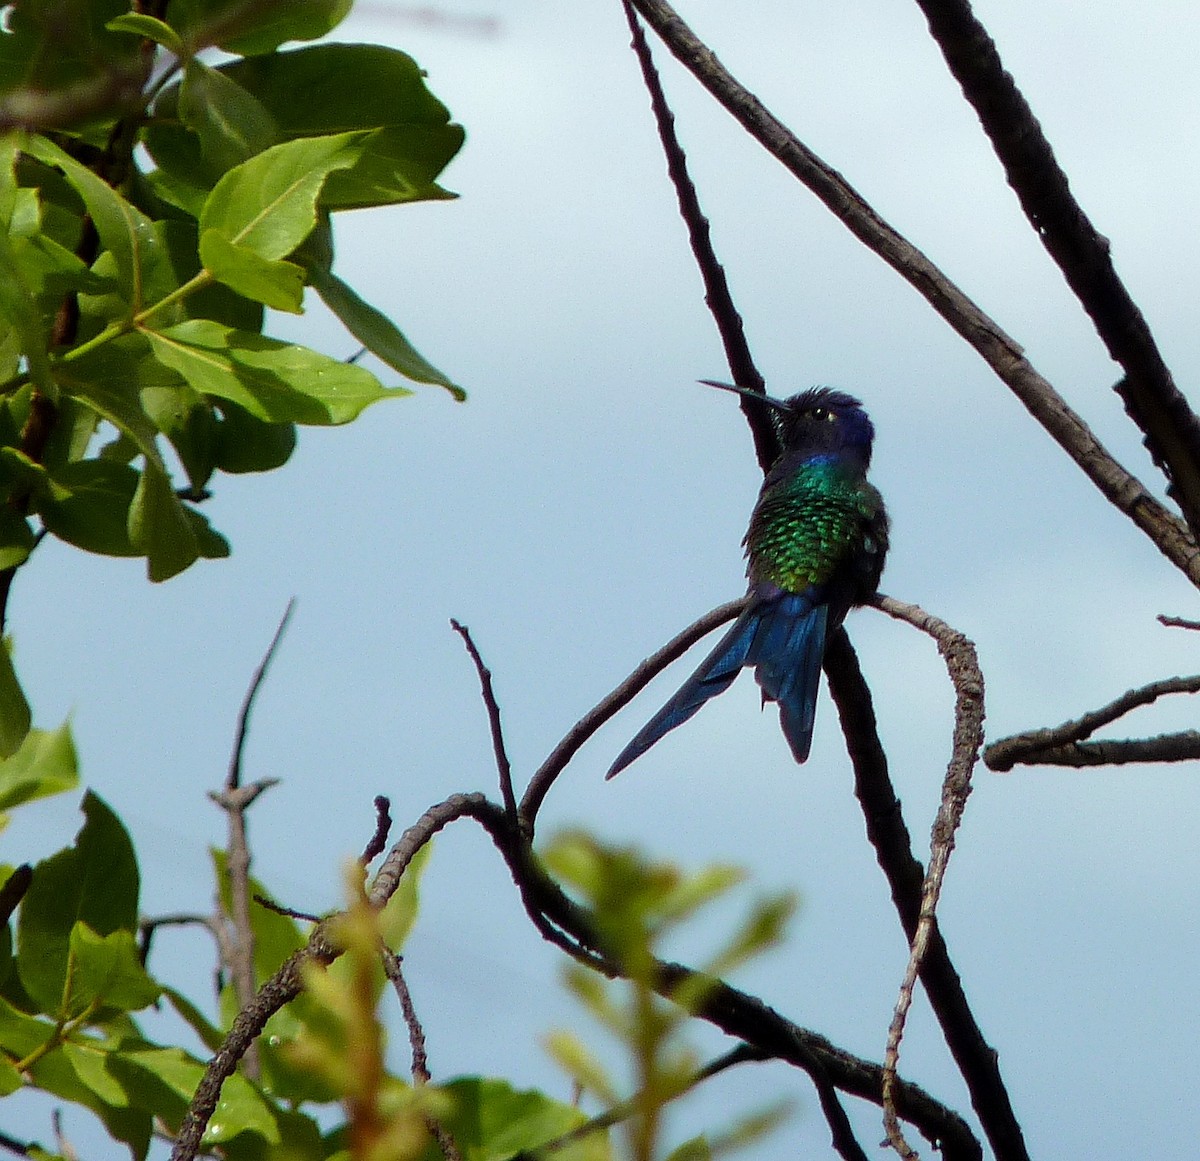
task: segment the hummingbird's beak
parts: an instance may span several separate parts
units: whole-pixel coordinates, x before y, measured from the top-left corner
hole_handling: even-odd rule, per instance
[[[756,400],[768,406],[785,412],[790,410],[786,403],[766,395],[760,391],[745,387],[712,380],[702,379],[698,381],[702,384],[724,390]]]

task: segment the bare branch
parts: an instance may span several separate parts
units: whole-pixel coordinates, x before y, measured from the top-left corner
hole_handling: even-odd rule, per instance
[[[870,691],[864,680],[853,649],[842,627],[830,638],[823,665],[837,706],[855,774],[855,791],[863,811],[868,835],[889,884],[893,902],[911,948],[921,917],[925,872],[912,853],[911,841],[888,771],[887,759],[878,736]],[[969,1006],[960,980],[934,919],[919,975],[952,1055],[969,1090],[974,1107],[998,1161],[1029,1161],[1029,1155],[1000,1071],[997,1052],[986,1042]]]
[[[983,743],[984,681],[973,643],[962,634],[920,608],[877,593],[873,604],[894,618],[902,620],[933,637],[946,664],[956,698],[952,753],[943,784],[941,803],[932,828],[930,863],[924,879],[916,932],[911,942],[910,956],[889,1030],[884,1062],[884,1123],[889,1141],[901,1157],[914,1160],[917,1156],[905,1139],[896,1114],[893,1099],[901,1043],[918,973],[927,952],[936,921],[936,910],[946,870],[971,787],[970,778]]]
[[[381,951],[385,973],[396,993],[409,1035],[412,1056],[411,1073],[417,1086],[426,1085],[431,1079],[428,1064],[424,1031],[417,1015],[403,971],[401,955],[385,946]],[[445,1161],[460,1161],[461,1155],[453,1138],[437,1118],[427,1115],[425,1119],[426,1127],[437,1143]]]
[[[980,355],[1116,508],[1126,514],[1194,584],[1200,584],[1200,548],[1184,523],[1166,509],[1104,447],[1083,420],[1025,358],[1021,347],[920,251],[882,219],[845,179],[804,145],[719,63],[715,55],[696,37],[665,0],[629,0],[677,58],[747,131],[818,197],[851,232],[906,279]]]
[[[455,632],[459,634],[475,666],[487,712],[502,799],[506,809],[515,821],[517,817],[517,806],[513,786],[510,760],[507,755],[501,720],[500,710],[494,692],[491,673],[484,663],[467,627],[452,618],[450,623]]]
[[[1200,630],[1200,621],[1190,620],[1174,616],[1160,615],[1156,619],[1163,625],[1169,627],[1177,627],[1192,630]]]
[[[532,777],[520,804],[519,815],[523,832],[528,838],[532,838],[538,810],[554,781],[586,741],[603,725],[626,705],[665,668],[680,657],[705,635],[738,615],[744,605],[744,597],[718,607],[700,618],[639,665],[628,677],[572,727]]]
[[[745,336],[743,322],[731,295],[725,274],[712,245],[709,223],[701,208],[694,184],[688,172],[686,156],[675,132],[673,115],[668,105],[645,37],[630,0],[622,0],[634,47],[651,104],[670,179],[676,192],[680,213],[688,232],[692,250],[705,287],[705,299],[720,335],[734,382],[761,394],[765,392],[765,383],[754,362]],[[742,394],[739,403],[750,427],[760,466],[765,474],[775,462],[780,450],[778,433],[766,406]]]
[[[1128,691],[1105,706],[1055,727],[1030,731],[1003,739],[989,745],[984,754],[985,764],[995,772],[1006,772],[1018,764],[1091,765],[1140,761],[1175,761],[1196,756],[1186,752],[1179,756],[1168,756],[1172,745],[1188,747],[1189,741],[1197,736],[1190,732],[1136,741],[1099,742],[1082,748],[1075,744],[1089,737],[1095,730],[1116,720],[1132,710],[1152,703],[1167,694],[1200,692],[1200,675],[1163,679]],[[1136,756],[1140,747],[1159,756]],[[1169,738],[1175,741],[1163,744]]]
[[[385,796],[379,795],[374,798],[374,804],[376,812],[376,829],[360,858],[360,862],[365,869],[385,848],[392,824],[392,820],[390,816],[390,800]]]
[[[289,600],[271,641],[251,680],[238,714],[234,745],[227,772],[226,790],[234,790],[240,785],[242,760],[248,729],[250,716],[258,693],[292,615],[296,602],[294,597]]]
[[[1039,750],[1027,755],[1013,756],[1011,752],[1003,753],[1005,765],[996,769],[1007,770],[1018,764],[1033,765],[1050,765],[1076,768],[1137,763],[1172,763],[1200,759],[1200,731],[1183,731],[1141,739],[1105,740],[1075,743]],[[1013,738],[996,743],[996,747],[1021,740]],[[992,750],[990,746],[985,755],[985,761]]]
[[[1029,221],[1084,308],[1113,359],[1123,367],[1127,375],[1116,386],[1132,419],[1144,433],[1146,446],[1170,482],[1169,494],[1178,502],[1194,534],[1200,534],[1200,422],[1176,387],[1146,321],[1113,267],[1108,240],[1099,234],[1076,200],[1037,119],[1000,60],[995,44],[973,13],[968,0],[917,0],[948,66],[978,116]]]

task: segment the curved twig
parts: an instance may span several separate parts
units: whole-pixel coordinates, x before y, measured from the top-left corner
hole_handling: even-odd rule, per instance
[[[948,862],[954,848],[955,838],[971,789],[970,778],[983,743],[984,681],[974,644],[960,632],[920,608],[877,593],[872,603],[893,618],[903,621],[933,637],[944,660],[956,695],[952,752],[943,784],[941,803],[932,828],[930,861],[923,883],[916,931],[911,942],[910,955],[889,1029],[884,1061],[884,1123],[888,1138],[899,1155],[907,1159],[917,1157],[903,1136],[893,1101],[901,1043],[918,973],[927,953],[936,920],[936,910]]]
[[[572,727],[534,774],[522,798],[518,812],[523,833],[531,840],[535,827],[537,812],[554,781],[586,741],[606,722],[628,703],[665,668],[711,631],[737,616],[743,607],[745,597],[715,608],[694,622],[638,666],[628,677]]]
[[[850,231],[908,281],[977,352],[1116,508],[1127,515],[1194,584],[1200,585],[1200,548],[1184,522],[1167,510],[1105,448],[1084,421],[1026,359],[1019,345],[917,248],[883,220],[846,180],[804,145],[720,64],[715,55],[695,36],[666,0],[629,0],[676,57],[745,129],[820,199]]]
[[[1193,752],[1175,756],[1170,749],[1171,745],[1187,747],[1186,740],[1199,736],[1190,732],[1134,741],[1101,741],[1083,747],[1076,744],[1091,736],[1095,730],[1116,720],[1132,710],[1152,703],[1167,694],[1200,692],[1200,675],[1163,679],[1128,691],[1104,706],[1051,728],[1045,728],[1007,737],[989,745],[984,752],[984,761],[992,771],[1009,772],[1016,764],[1092,765],[1140,761],[1173,761],[1196,756]],[[1177,740],[1169,744],[1163,741],[1168,738]],[[1137,756],[1141,749],[1149,756]]]
[[[925,872],[913,855],[911,841],[888,771],[887,759],[879,739],[870,691],[864,680],[853,649],[843,627],[830,637],[823,665],[837,706],[855,775],[855,791],[863,811],[869,839],[890,886],[893,901],[911,948],[920,922]],[[971,1009],[935,919],[930,925],[928,944],[918,973],[952,1055],[967,1086],[974,1107],[998,1161],[1029,1161],[1028,1151],[999,1068],[997,1052],[986,1042]]]

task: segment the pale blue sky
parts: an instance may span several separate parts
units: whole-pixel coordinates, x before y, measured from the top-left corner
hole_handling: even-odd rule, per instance
[[[152,589],[135,566],[47,544],[17,582],[11,610],[18,660],[43,725],[72,711],[86,779],[128,819],[143,857],[147,911],[209,906],[205,845],[223,837],[204,792],[221,781],[239,699],[289,595],[299,607],[253,722],[247,774],[285,779],[254,811],[256,870],[289,905],[318,911],[337,902],[338,866],[372,831],[371,796],[387,792],[399,826],[451,792],[495,786],[485,722],[471,668],[447,619],[465,620],[494,672],[518,779],[527,776],[562,733],[646,654],[696,616],[743,590],[740,538],[760,479],[734,402],[693,382],[727,373],[692,268],[616,0],[479,0],[452,10],[498,19],[496,36],[473,36],[387,19],[380,4],[344,25],[343,39],[384,39],[413,53],[469,138],[444,179],[460,201],[353,215],[338,225],[343,275],[471,393],[464,406],[434,388],[372,410],[348,429],[306,432],[285,471],[222,481],[210,512],[235,554]],[[824,382],[861,395],[878,428],[874,477],[893,511],[893,547],[883,589],[940,615],[977,641],[988,682],[988,737],[1064,720],[1148,679],[1196,670],[1197,639],[1156,625],[1159,611],[1196,616],[1195,594],[1126,520],[1113,513],[972,352],[675,67],[664,64],[669,96],[756,355],[776,395]],[[983,1028],[995,1046],[1035,1157],[1194,1156],[1197,924],[1196,769],[1180,768],[978,774],[941,908],[943,929]],[[737,75],[1001,323],[1127,465],[1162,491],[1110,385],[1119,376],[1028,227],[913,5],[860,0],[839,3],[689,0],[680,9]],[[907,951],[862,826],[834,710],[823,693],[812,759],[798,769],[748,678],[609,785],[601,777],[616,752],[690,669],[683,661],[588,745],[546,804],[543,827],[580,824],[693,866],[718,858],[748,865],[760,889],[798,888],[805,900],[790,944],[737,979],[789,1017],[878,1060]],[[988,0],[977,4],[1187,392],[1200,365],[1196,302],[1200,13],[1191,1]],[[437,1075],[487,1071],[568,1094],[538,1038],[575,1014],[555,984],[558,960],[522,918],[507,874],[479,832],[464,824],[439,840],[427,879],[427,908],[405,960]],[[924,846],[948,755],[951,695],[931,642],[871,611],[850,618],[911,830]],[[678,1118],[680,1138],[777,1094],[801,1094],[801,1114],[755,1155],[832,1157],[816,1102],[801,1075],[771,1064],[711,1084]],[[968,1103],[922,1000],[917,1002],[901,1070],[965,1113]],[[341,355],[355,347],[319,310],[272,328]],[[39,852],[75,832],[73,803],[37,808]],[[1188,725],[1187,701],[1133,718],[1130,734]],[[866,1148],[881,1136],[875,1109],[854,1112]],[[208,953],[198,935],[161,962]]]

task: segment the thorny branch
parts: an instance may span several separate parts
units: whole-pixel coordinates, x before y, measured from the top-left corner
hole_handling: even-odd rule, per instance
[[[674,55],[741,125],[824,203],[849,230],[912,285],[963,339],[973,346],[1036,419],[1080,467],[1115,508],[1127,515],[1194,584],[1200,584],[1200,548],[1184,522],[1166,509],[1104,447],[1084,421],[1026,359],[1020,346],[916,247],[889,225],[839,173],[817,156],[725,69],[712,51],[699,40],[666,0],[629,0]]]
[[[992,771],[1007,772],[1018,764],[1035,765],[1089,766],[1107,764],[1178,761],[1200,757],[1200,733],[1192,731],[1134,740],[1085,741],[1095,731],[1137,708],[1150,704],[1165,694],[1200,692],[1200,675],[1163,679],[1126,692],[1106,705],[1056,727],[1034,730],[1002,739],[987,746],[983,760]]]

